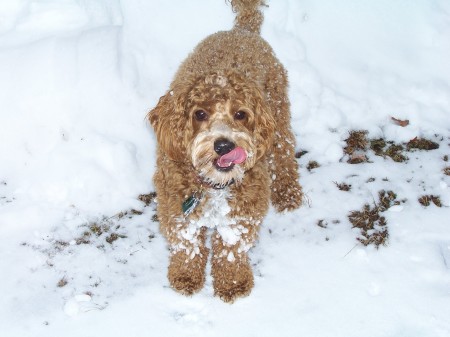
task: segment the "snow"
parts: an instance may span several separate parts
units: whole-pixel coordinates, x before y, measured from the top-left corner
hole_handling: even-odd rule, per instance
[[[163,1],[75,0],[10,0],[0,2],[0,290],[0,330],[3,336],[225,336],[434,336],[450,337],[450,233],[449,228],[450,177],[442,172],[449,165],[450,121],[450,70],[447,59],[450,52],[450,4],[444,0],[415,1],[361,0],[332,1],[294,0],[269,1],[262,32],[289,73],[293,128],[297,139],[297,150],[309,151],[299,159],[306,202],[300,210],[280,215],[271,210],[261,226],[259,242],[250,252],[256,283],[251,295],[228,305],[213,296],[212,279],[208,276],[204,290],[189,298],[170,290],[166,276],[169,252],[153,218],[155,203],[145,206],[137,195],[153,191],[151,178],[155,168],[155,138],[144,116],[166,89],[179,64],[199,41],[213,32],[231,28],[234,14],[224,0]],[[422,136],[439,143],[438,150],[407,152],[408,161],[400,164],[367,151],[370,162],[352,165],[343,160],[343,150],[349,130],[368,130],[368,138],[381,138],[398,143]],[[361,234],[347,219],[349,212],[377,202],[379,190],[393,190],[403,202],[383,212],[389,232],[388,246],[364,246],[355,239]],[[417,200],[424,195],[438,195],[443,207],[421,205]],[[339,191],[335,183],[344,182],[353,186],[349,192]],[[410,121],[407,127],[397,126],[390,117]],[[308,172],[307,163],[315,159],[321,166]]]
[[[245,251],[246,253],[251,247],[242,236],[249,231],[243,226],[237,224],[237,221],[245,221],[248,223],[252,222],[254,226],[259,226],[258,222],[251,219],[232,218],[227,215],[232,211],[227,201],[231,198],[229,188],[228,187],[221,189],[210,189],[205,192],[201,192],[199,198],[195,197],[197,201],[196,206],[205,196],[203,215],[198,219],[191,219],[185,226],[186,218],[177,219],[178,227],[186,226],[178,232],[179,241],[187,240],[194,247],[187,247],[182,243],[170,248],[175,251],[185,250],[187,255],[192,259],[200,253],[198,237],[202,228],[208,229],[208,237],[212,236],[215,229],[225,244],[231,247],[240,242],[239,252]],[[234,260],[234,256],[232,252],[223,251],[223,254],[227,255],[228,260]]]

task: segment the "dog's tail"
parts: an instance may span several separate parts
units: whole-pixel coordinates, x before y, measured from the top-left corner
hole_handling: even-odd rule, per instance
[[[237,15],[235,21],[235,27],[241,28],[248,31],[255,33],[260,33],[261,27],[263,20],[263,15],[261,11],[260,12],[260,7],[266,5],[264,0],[227,0],[231,3],[233,10]]]

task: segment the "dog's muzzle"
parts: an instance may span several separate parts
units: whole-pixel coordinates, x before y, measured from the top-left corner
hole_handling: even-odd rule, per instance
[[[220,157],[214,160],[214,166],[218,171],[227,172],[232,170],[235,164],[239,164],[245,161],[247,157],[245,150],[240,147],[236,147],[235,143],[225,138],[218,138],[214,143],[214,150]]]

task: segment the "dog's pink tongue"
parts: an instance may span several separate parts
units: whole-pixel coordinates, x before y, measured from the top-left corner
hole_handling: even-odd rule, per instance
[[[245,150],[240,147],[237,147],[233,149],[233,150],[226,154],[221,156],[217,161],[218,166],[223,167],[228,167],[232,164],[239,164],[245,161],[247,157]]]

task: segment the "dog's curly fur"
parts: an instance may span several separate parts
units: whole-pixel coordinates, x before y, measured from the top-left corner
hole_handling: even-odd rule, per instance
[[[263,18],[260,8],[264,4],[262,0],[230,0],[231,4],[237,15],[234,28],[230,31],[218,32],[204,39],[180,66],[168,91],[148,115],[158,140],[157,165],[154,181],[157,191],[157,209],[161,231],[167,239],[171,250],[168,278],[171,286],[179,292],[189,295],[199,291],[205,282],[205,268],[210,250],[206,247],[208,228],[212,230],[212,274],[215,295],[228,302],[249,294],[253,286],[253,273],[247,253],[256,241],[259,227],[271,201],[277,211],[292,210],[301,206],[302,192],[298,180],[298,166],[294,156],[295,140],[290,125],[289,101],[287,95],[287,74],[268,43],[260,37],[260,30]],[[218,158],[238,147],[246,153],[241,160],[218,166]],[[224,141],[232,147],[224,151],[217,148],[217,141]],[[182,208],[189,200],[198,202],[183,212]]]

